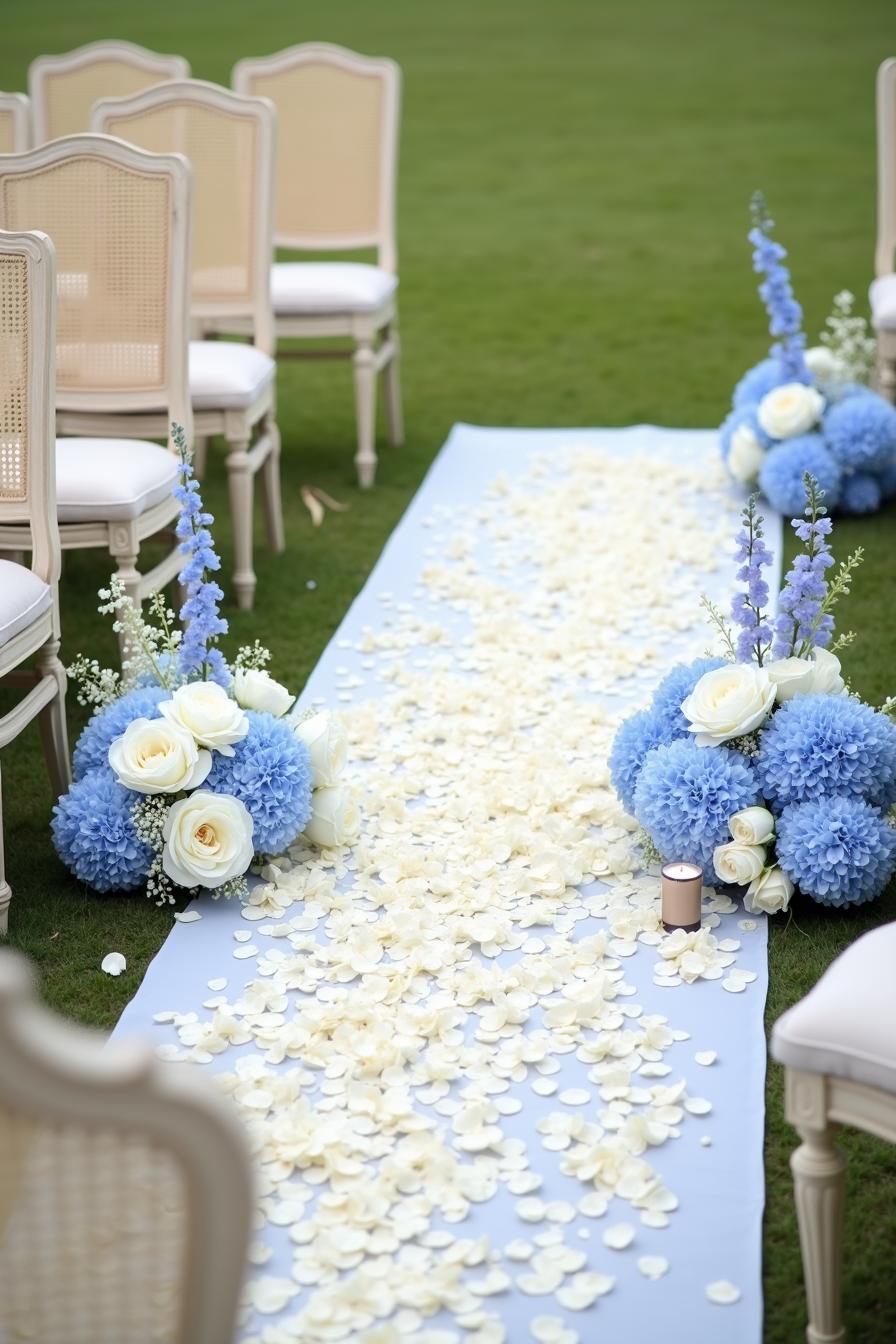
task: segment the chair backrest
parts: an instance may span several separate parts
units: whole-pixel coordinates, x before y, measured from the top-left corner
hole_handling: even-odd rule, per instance
[[[376,246],[380,265],[391,272],[396,269],[395,204],[401,74],[392,60],[367,58],[341,47],[310,42],[264,58],[241,60],[234,68],[232,82],[238,92],[268,97],[277,109],[279,124],[274,242],[283,247],[308,250],[345,250]]]
[[[877,139],[878,161],[878,230],[875,260],[875,269],[878,276],[892,273],[896,268],[896,57],[882,62],[877,75]]]
[[[190,200],[190,167],[181,155],[155,155],[110,137],[87,134],[60,139],[20,155],[0,156],[0,228],[20,230],[39,227],[53,238],[57,259],[56,401],[59,409],[105,413],[164,410],[190,432],[192,424],[187,368]]]
[[[31,121],[30,100],[22,93],[0,93],[0,153],[22,152],[31,146]]]
[[[256,343],[269,354],[274,350],[273,323],[270,296],[270,269],[273,252],[273,181],[276,113],[268,99],[246,97],[207,82],[187,80],[158,85],[132,97],[101,99],[93,108],[91,129],[122,138],[151,151],[183,153],[193,169],[192,316],[200,322],[203,317],[251,317]]]
[[[190,74],[189,63],[180,56],[159,54],[126,41],[98,41],[66,53],[36,58],[28,70],[28,87],[33,109],[34,143],[38,145],[48,140],[89,130],[90,109],[100,97],[128,95],[165,80],[187,78]]]
[[[0,519],[6,523],[29,523],[32,542],[32,568],[48,585],[57,583],[60,569],[60,548],[56,508],[54,374],[56,297],[55,292],[55,259],[52,241],[42,233],[13,233],[0,231]]]
[[[0,1339],[67,1344],[227,1344],[232,1340],[252,1215],[251,1167],[245,1130],[226,1100],[188,1066],[159,1064],[147,1043],[106,1044],[100,1036],[54,1017],[37,1002],[28,963],[12,952],[0,951]]]

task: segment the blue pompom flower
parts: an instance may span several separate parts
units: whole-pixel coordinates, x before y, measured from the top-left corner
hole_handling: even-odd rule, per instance
[[[840,510],[848,514],[859,514],[875,512],[880,506],[882,497],[881,487],[877,478],[868,472],[856,472],[845,477],[842,486],[840,501]]]
[[[759,424],[757,416],[757,404],[750,403],[735,408],[728,415],[719,430],[720,446],[723,458],[727,464],[730,453],[732,438],[736,430],[742,426],[748,427],[753,433],[763,448],[768,448],[773,442]]]
[[[725,665],[725,659],[712,657],[701,657],[687,664],[678,664],[671,669],[656,687],[652,702],[652,708],[666,723],[670,731],[667,740],[688,734],[690,723],[681,711],[681,704],[690,694],[703,675]]]
[[[730,839],[728,820],[733,813],[761,801],[754,770],[742,754],[727,748],[699,748],[690,740],[681,739],[650,752],[640,773],[635,791],[634,814],[665,859],[681,859],[699,864],[711,875],[713,848]]]
[[[786,373],[777,359],[769,357],[763,360],[744,374],[734,389],[733,404],[736,409],[752,404],[757,405],[767,393],[791,380],[790,374]]]
[[[131,815],[131,808],[141,797],[119,784],[108,767],[89,772],[75,782],[54,808],[51,828],[55,845],[61,859],[76,877],[97,891],[126,890],[139,886],[146,879],[153,857],[152,849],[137,836]]]
[[[866,390],[864,395],[854,395],[830,407],[823,418],[823,431],[828,446],[836,461],[846,468],[858,471],[880,470],[896,456],[896,409],[875,393]]]
[[[171,691],[154,684],[154,686],[139,687],[127,693],[93,715],[82,732],[73,753],[73,777],[77,781],[94,769],[108,766],[108,750],[113,740],[122,735],[131,722],[140,717],[151,719],[159,717],[158,705],[162,700],[170,699]]]
[[[760,471],[759,482],[762,491],[775,509],[788,516],[802,517],[806,506],[806,495],[803,477],[807,472],[812,475],[825,495],[825,503],[830,510],[840,501],[841,470],[819,433],[808,433],[779,443],[769,451]]]
[[[828,797],[814,799],[786,808],[778,821],[776,851],[779,865],[802,891],[824,905],[843,906],[856,905],[871,901],[882,892],[896,869],[896,831],[875,808],[858,798]]]
[[[612,784],[627,812],[633,813],[635,787],[647,755],[653,748],[670,743],[675,736],[666,719],[653,710],[641,710],[624,720],[617,732],[609,759]]]
[[[875,806],[888,806],[896,800],[896,725],[888,717],[846,695],[800,694],[781,706],[761,735],[757,771],[766,799],[777,809],[813,798],[833,796],[860,797]]]
[[[257,852],[276,854],[292,843],[305,827],[311,815],[312,775],[306,746],[287,723],[269,714],[248,711],[249,732],[243,740],[234,744],[234,754],[230,758],[215,752],[213,767],[202,787],[217,793],[233,795],[244,803],[254,823],[253,843]]]

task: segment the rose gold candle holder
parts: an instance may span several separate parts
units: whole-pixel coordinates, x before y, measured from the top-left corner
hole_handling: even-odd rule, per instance
[[[663,865],[661,883],[661,918],[665,930],[670,932],[680,929],[690,933],[701,928],[701,897],[703,882],[703,870],[698,865],[683,861],[676,861]]]

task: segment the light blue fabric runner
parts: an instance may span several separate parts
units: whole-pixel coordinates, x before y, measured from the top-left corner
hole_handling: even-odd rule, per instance
[[[761,1337],[760,1243],[764,1190],[762,1153],[764,1114],[765,1045],[763,1015],[767,978],[765,921],[752,933],[738,929],[739,911],[724,917],[715,935],[740,939],[737,966],[758,975],[745,993],[726,994],[718,980],[663,990],[652,982],[657,949],[641,945],[622,965],[646,1013],[662,1013],[691,1039],[673,1045],[663,1059],[673,1066],[666,1083],[685,1076],[689,1092],[709,1098],[714,1110],[704,1118],[687,1116],[680,1137],[649,1151],[647,1157],[681,1201],[668,1229],[642,1227],[634,1210],[617,1199],[602,1219],[579,1218],[564,1230],[566,1243],[588,1253],[588,1268],[617,1275],[616,1288],[585,1312],[563,1311],[552,1296],[532,1297],[516,1291],[484,1299],[483,1307],[501,1314],[510,1344],[530,1340],[528,1325],[535,1315],[564,1316],[588,1344],[758,1344]],[[499,473],[516,480],[535,453],[558,453],[587,444],[624,456],[638,449],[677,462],[708,463],[717,450],[715,432],[636,427],[620,430],[543,430],[483,429],[458,424],[313,673],[301,699],[347,709],[335,696],[348,671],[364,680],[358,699],[382,693],[356,648],[362,627],[379,625],[383,612],[378,596],[388,589],[394,604],[410,603],[434,533],[423,524],[435,506],[480,508],[487,488]],[[114,1034],[149,1033],[156,1044],[177,1041],[171,1027],[152,1025],[153,1014],[167,1009],[211,1016],[200,1004],[211,995],[206,981],[226,975],[230,1002],[256,973],[254,960],[234,960],[233,930],[241,924],[235,908],[205,899],[194,904],[202,920],[174,926]],[[557,1097],[539,1098],[526,1083],[508,1093],[524,1100],[523,1111],[502,1121],[506,1135],[524,1137],[545,1183],[538,1197],[576,1202],[584,1188],[559,1172],[558,1154],[543,1151],[535,1127],[541,1117],[558,1108]],[[451,1228],[455,1236],[474,1237],[488,1231],[496,1247],[546,1229],[518,1220],[513,1199],[502,1185],[496,1198],[474,1207],[468,1220]],[[281,1227],[264,1231],[275,1252],[261,1272],[289,1278],[294,1250]],[[732,562],[710,577],[694,573],[695,625],[700,592],[705,589],[725,603],[735,568]],[[636,1242],[624,1252],[608,1251],[600,1241],[606,1227],[622,1220],[637,1226]],[[743,1296],[734,1306],[716,1306],[705,1298],[706,1285],[722,1278],[737,1284]],[[559,1088],[588,1086],[585,1067],[571,1054],[560,1056]],[[662,1279],[648,1282],[635,1266],[639,1255],[665,1255],[672,1267]],[[289,564],[298,577],[294,620],[301,623],[304,572],[295,558]],[[769,517],[766,530],[769,547],[780,553],[780,519]],[[719,1059],[709,1068],[693,1061],[699,1050],[717,1050]],[[231,1049],[207,1066],[210,1071],[234,1067]],[[246,1329],[257,1337],[274,1317],[258,1317]],[[463,618],[442,609],[437,618],[449,627]],[[284,1319],[297,1313],[308,1291],[285,1308]],[[244,923],[262,949],[274,943]],[[264,642],[276,645],[276,632],[258,631]]]

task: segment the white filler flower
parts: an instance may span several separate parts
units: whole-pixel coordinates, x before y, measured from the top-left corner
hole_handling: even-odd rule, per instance
[[[312,796],[312,814],[305,830],[305,836],[314,844],[324,848],[330,848],[346,844],[357,835],[360,825],[360,814],[358,806],[353,797],[340,788],[327,787],[315,790]]]
[[[837,391],[843,383],[849,381],[849,369],[828,346],[819,345],[806,350],[804,354],[805,364],[823,393],[828,396]]]
[[[706,673],[700,678],[691,694],[681,705],[682,712],[689,721],[698,747],[711,747],[753,731],[765,721],[775,701],[775,686],[765,669],[751,663],[733,663]]]
[[[845,692],[845,683],[841,673],[841,667],[838,657],[823,648],[815,648],[813,658],[790,657],[776,660],[765,665],[768,674],[776,686],[776,693],[779,703],[788,700],[798,695],[807,693],[840,694]]]
[[[713,854],[713,862],[716,875],[722,882],[740,885],[747,885],[760,875],[765,865],[765,846],[740,843],[736,840],[716,847]]]
[[[765,457],[765,452],[758,438],[749,425],[740,425],[732,434],[728,459],[728,466],[733,478],[745,484],[752,484],[756,482]]]
[[[767,393],[759,404],[757,416],[761,428],[774,439],[783,439],[794,437],[808,432],[820,419],[825,403],[824,399],[817,389],[802,383],[795,382],[782,385]]]
[[[228,756],[234,755],[232,744],[247,736],[249,725],[244,712],[219,684],[212,682],[199,681],[186,684],[174,691],[171,700],[163,701],[159,706],[160,713],[170,722],[190,733],[198,744]]]
[[[763,913],[771,914],[787,910],[795,886],[787,875],[777,866],[766,870],[751,882],[744,899],[744,908],[750,913]]]
[[[122,785],[142,794],[161,794],[193,789],[203,782],[209,773],[212,763],[210,752],[199,749],[192,735],[180,726],[162,719],[138,718],[129,724],[123,735],[113,740],[108,753],[109,764]]]
[[[741,810],[731,815],[728,823],[730,832],[734,840],[743,845],[755,846],[767,844],[773,837],[775,825],[774,815],[766,808],[761,806],[753,806]]]
[[[346,763],[347,753],[347,741],[345,731],[337,718],[327,711],[322,711],[295,724],[295,734],[306,744],[313,773],[313,786],[318,789],[330,787],[336,784]]]
[[[174,883],[187,887],[198,886],[215,888],[245,873],[253,857],[253,822],[244,804],[232,796],[198,790],[189,797],[175,802],[168,812],[163,829],[164,847],[162,857],[163,870]]]
[[[238,669],[234,676],[234,694],[239,704],[249,710],[269,713],[276,717],[281,717],[286,714],[292,705],[295,698],[289,689],[272,678],[266,671],[257,669]]]

